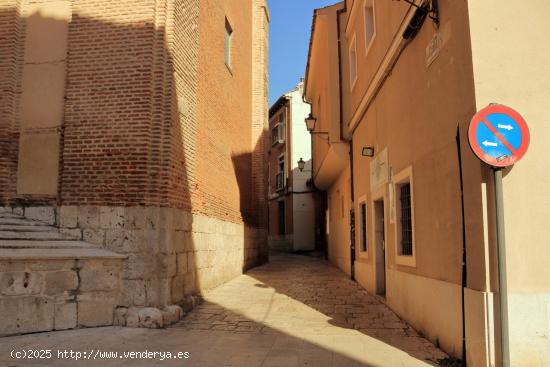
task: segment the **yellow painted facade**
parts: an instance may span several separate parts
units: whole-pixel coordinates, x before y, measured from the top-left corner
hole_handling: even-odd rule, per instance
[[[377,0],[354,0],[315,10],[306,75],[305,98],[312,103],[313,114],[317,119],[316,132],[327,132],[330,140],[321,142],[313,136],[314,181],[318,188],[327,191],[329,200],[328,254],[331,261],[351,275],[371,293],[380,295],[402,317],[448,353],[458,358],[463,357],[463,319],[465,324],[466,358],[472,366],[500,366],[498,282],[492,172],[473,155],[467,141],[468,124],[476,111],[491,103],[507,104],[519,109],[534,132],[531,147],[524,160],[505,172],[505,211],[509,261],[511,357],[512,365],[544,366],[550,363],[550,278],[547,265],[550,252],[544,241],[547,220],[542,211],[550,205],[547,187],[550,179],[540,160],[547,148],[537,140],[550,137],[544,118],[544,99],[548,97],[550,44],[544,41],[544,20],[550,16],[550,7],[540,0],[523,5],[518,17],[514,15],[517,3],[439,0],[439,24],[428,17],[422,20],[416,8],[406,3]],[[351,250],[349,217],[352,207],[355,214],[355,252]],[[462,212],[460,160],[464,185],[464,217]],[[362,155],[363,149],[374,147],[374,157]],[[463,279],[463,245],[466,252],[466,275]],[[511,49],[519,44],[519,54]],[[526,68],[526,56],[532,67]],[[430,2],[416,1],[419,6]]]

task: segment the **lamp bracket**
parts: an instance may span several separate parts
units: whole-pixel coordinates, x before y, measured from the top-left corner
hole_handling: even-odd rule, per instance
[[[418,9],[428,15],[429,18],[434,22],[436,26],[439,26],[440,22],[439,15],[439,9],[437,0],[431,0],[422,5],[418,5],[412,0],[401,0]],[[402,1],[400,0],[393,0],[396,1]]]
[[[329,133],[327,132],[317,132],[313,131],[309,133],[312,135],[319,135],[320,138],[328,142],[329,140]],[[325,135],[327,136],[324,136]]]

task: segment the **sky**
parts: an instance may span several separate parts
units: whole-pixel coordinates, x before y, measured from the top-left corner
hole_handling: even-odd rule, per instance
[[[267,0],[271,19],[270,26],[269,55],[269,67],[270,71],[269,78],[269,102],[270,106],[283,94],[294,88],[302,77],[304,77],[308,51],[312,18],[314,9],[337,3],[339,0]]]

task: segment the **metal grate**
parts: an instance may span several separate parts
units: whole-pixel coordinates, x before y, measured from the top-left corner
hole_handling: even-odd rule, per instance
[[[401,217],[400,219],[401,225],[401,255],[412,255],[413,251],[412,244],[413,246],[412,237],[412,219],[411,196],[410,183],[406,183],[400,186]]]
[[[360,208],[361,206],[360,217],[361,222],[360,225],[360,229],[361,241],[360,243],[361,247],[361,251],[363,252],[367,251],[367,230],[366,226],[367,216],[366,203],[361,203]]]

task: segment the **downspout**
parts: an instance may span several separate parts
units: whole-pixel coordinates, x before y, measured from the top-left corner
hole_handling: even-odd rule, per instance
[[[340,140],[345,141],[349,143],[350,181],[350,199],[351,203],[350,210],[350,276],[351,280],[355,280],[355,230],[354,199],[354,173],[353,164],[354,160],[353,151],[353,138],[348,139],[344,137],[343,126],[344,121],[343,110],[342,65],[341,38],[341,30],[340,15],[345,12],[347,12],[347,8],[345,7],[336,11],[336,16],[337,20],[338,64],[338,75],[339,97],[339,116]]]
[[[460,127],[457,126],[456,140],[457,148],[459,170],[460,182],[461,208],[462,230],[462,264],[461,268],[462,272],[461,297],[462,325],[462,366],[466,366],[466,334],[465,311],[465,289],[467,286],[467,258],[466,235],[465,214],[464,191],[464,184],[462,164],[461,144],[460,133]]]

